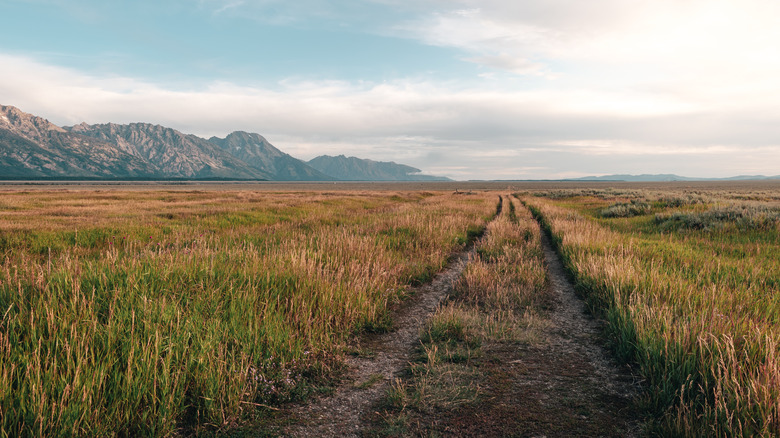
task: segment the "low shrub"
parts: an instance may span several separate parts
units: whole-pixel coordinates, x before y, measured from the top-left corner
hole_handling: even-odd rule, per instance
[[[653,221],[663,230],[673,230],[686,229],[711,231],[731,228],[739,230],[767,230],[772,229],[780,225],[780,208],[776,207],[755,205],[735,205],[724,207],[718,207],[702,212],[675,212],[668,214],[657,214]]]
[[[617,203],[599,211],[599,216],[606,218],[619,218],[639,216],[647,214],[650,210],[650,205],[643,201],[633,200],[627,203]]]

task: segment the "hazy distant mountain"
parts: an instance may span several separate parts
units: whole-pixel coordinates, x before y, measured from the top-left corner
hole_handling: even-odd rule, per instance
[[[743,180],[769,180],[780,179],[780,175],[771,176],[755,175],[740,175],[732,177],[724,178],[720,178],[717,180],[730,180],[734,181]]]
[[[671,174],[646,174],[638,175],[617,174],[613,175],[580,177],[582,178],[567,179],[564,181],[614,181],[637,182],[657,182],[680,181],[726,181],[755,180],[780,179],[780,175],[774,176],[752,175],[745,175],[723,178],[697,178],[687,177]]]
[[[347,157],[343,155],[335,156],[322,155],[311,160],[307,163],[312,167],[339,180],[350,181],[449,181],[449,178],[420,174],[420,169],[392,162],[381,162],[353,157]]]
[[[336,179],[313,168],[302,161],[284,153],[269,143],[265,138],[258,134],[237,131],[230,134],[225,138],[212,137],[208,140],[217,145],[223,150],[253,167],[271,176],[272,180],[287,181],[330,181]]]
[[[114,144],[72,133],[51,123],[47,120],[21,111],[13,106],[0,106],[0,177],[11,178],[70,177],[95,178],[141,178],[154,176],[156,168],[145,160],[117,148]]]
[[[590,176],[578,178],[566,179],[568,181],[619,181],[642,182],[665,181],[689,181],[693,179],[671,174],[645,174],[639,175],[617,174],[613,175],[597,176]]]
[[[251,166],[223,150],[215,144],[199,137],[185,134],[173,129],[145,123],[132,123],[125,126],[111,123],[91,125],[83,123],[66,129],[76,133],[115,144],[118,149],[148,162],[155,166],[155,175],[164,178],[218,178],[241,179],[273,179],[270,174]]]

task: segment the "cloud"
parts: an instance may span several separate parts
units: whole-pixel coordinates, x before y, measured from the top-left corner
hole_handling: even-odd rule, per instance
[[[430,11],[396,26],[396,35],[415,38],[427,44],[460,49],[469,54],[465,59],[492,68],[514,71],[523,75],[549,72],[555,81],[546,86],[555,88],[572,87],[591,89],[656,89],[703,105],[738,106],[765,102],[768,94],[780,91],[780,85],[776,79],[780,71],[780,29],[774,19],[780,12],[780,4],[772,0],[640,0],[629,2],[614,0],[532,0],[520,2],[493,0],[423,1]]]
[[[217,5],[217,9],[214,10],[214,15],[218,15],[232,9],[238,8],[246,4],[245,0],[233,0],[229,1],[223,2],[221,5]]]
[[[547,75],[545,68],[542,64],[530,61],[530,60],[513,56],[507,53],[501,53],[497,55],[488,55],[466,58],[464,59],[467,61],[502,70],[508,71],[522,75],[535,75],[540,76]]]
[[[252,20],[262,24],[268,24],[276,26],[294,26],[308,29],[317,28],[322,29],[347,27],[351,28],[374,27],[380,22],[390,19],[397,7],[378,1],[372,1],[330,0],[325,2],[318,0],[298,0],[294,1],[278,0],[198,0],[199,7],[211,12],[215,15]]]
[[[125,123],[141,121],[160,124],[206,137],[241,130],[259,132],[284,151],[305,160],[324,153],[350,155],[409,164],[431,174],[438,171],[458,179],[547,178],[599,173],[659,173],[674,172],[694,176],[724,176],[746,173],[777,173],[776,163],[780,162],[780,140],[772,98],[744,110],[703,106],[698,102],[681,99],[678,95],[641,90],[609,90],[569,88],[506,89],[503,83],[468,87],[458,84],[408,79],[381,82],[324,80],[320,81],[286,80],[265,89],[218,81],[193,89],[175,89],[128,77],[86,75],[74,70],[46,65],[29,58],[0,54],[0,97],[7,103],[61,125],[110,122]]]

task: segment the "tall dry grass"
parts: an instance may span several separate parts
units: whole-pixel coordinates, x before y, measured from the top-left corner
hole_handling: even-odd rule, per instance
[[[522,208],[519,212],[515,206],[515,199],[505,196],[504,201],[506,208],[505,212],[488,225],[486,235],[479,243],[476,249],[476,255],[467,266],[455,287],[455,296],[458,300],[471,304],[478,305],[491,311],[516,311],[521,313],[527,309],[542,309],[547,303],[548,298],[545,292],[547,280],[539,228],[526,208]]]

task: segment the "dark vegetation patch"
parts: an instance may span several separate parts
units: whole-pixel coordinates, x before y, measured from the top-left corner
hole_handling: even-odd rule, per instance
[[[780,223],[780,208],[760,205],[734,205],[725,207],[717,207],[704,211],[694,211],[657,214],[654,220],[655,224],[663,231],[669,231],[682,229],[712,231],[733,229],[741,231],[752,230],[769,230],[776,229]]]

